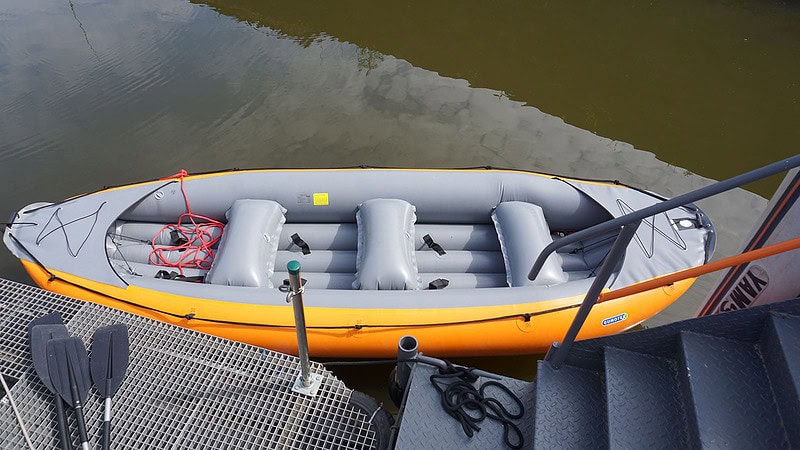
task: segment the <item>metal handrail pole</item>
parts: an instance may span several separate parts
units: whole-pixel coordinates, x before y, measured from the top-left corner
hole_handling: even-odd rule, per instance
[[[304,312],[302,283],[300,275],[300,262],[292,260],[287,265],[289,276],[289,292],[287,295],[287,302],[291,302],[293,306],[298,347],[298,354],[300,361],[302,383],[304,387],[309,387],[312,383],[310,375],[310,365]]]
[[[553,368],[558,369],[562,365],[587,317],[598,299],[607,282],[618,264],[641,222],[641,220],[624,225],[599,270],[566,334],[561,343],[554,342],[544,359],[549,362]]]
[[[677,207],[686,205],[703,199],[800,166],[800,154],[794,156],[719,182],[650,206],[610,220],[579,231],[559,239],[546,246],[539,255],[528,274],[528,280],[534,280],[539,273],[546,260],[553,252],[562,247],[602,233],[617,229],[623,225],[661,213]]]
[[[753,261],[793,250],[800,249],[800,236],[776,244],[745,252],[702,265],[683,270],[617,289],[601,293],[598,300],[598,304],[612,300],[669,285],[690,278],[695,278],[718,270],[746,264]]]

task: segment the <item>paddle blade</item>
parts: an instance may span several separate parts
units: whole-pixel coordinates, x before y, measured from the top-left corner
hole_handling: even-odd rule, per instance
[[[32,359],[35,371],[45,387],[53,393],[57,393],[51,380],[48,366],[47,351],[47,343],[53,339],[61,339],[68,338],[69,334],[67,329],[63,324],[59,325],[53,324],[45,324],[43,325],[37,325],[31,328],[29,332]]]
[[[28,323],[28,338],[30,343],[31,337],[31,333],[33,328],[38,325],[64,325],[61,315],[57,312],[53,312],[40,317],[36,318],[32,320]]]
[[[56,391],[68,405],[74,407],[77,399],[81,403],[85,403],[91,383],[88,354],[82,340],[76,336],[71,338],[57,339],[50,340],[47,344],[47,358],[50,377]],[[71,383],[76,387],[74,392],[71,387]]]
[[[109,326],[98,328],[93,335],[90,365],[91,375],[98,392],[104,396],[112,396],[118,389],[125,375],[129,362],[129,338],[127,324],[115,324]]]

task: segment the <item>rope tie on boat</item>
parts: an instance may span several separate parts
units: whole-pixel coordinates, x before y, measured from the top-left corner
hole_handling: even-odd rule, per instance
[[[182,169],[179,173],[163,179],[176,179],[180,180],[180,186],[187,212],[179,216],[176,224],[170,224],[163,227],[159,230],[150,242],[153,249],[149,256],[149,262],[154,265],[165,267],[176,268],[180,271],[180,275],[184,277],[184,268],[210,269],[214,258],[214,251],[212,247],[218,243],[225,225],[221,222],[192,212],[191,205],[185,188],[184,179],[189,174]],[[169,232],[171,245],[157,247],[157,240],[165,231]],[[169,255],[181,254],[177,261],[170,261]],[[214,229],[220,230],[215,237]],[[187,222],[188,226],[183,224]]]
[[[304,286],[300,286],[297,291],[298,292],[292,292],[290,289],[287,293],[286,298],[286,303],[291,303],[294,297],[301,295],[304,291]]]
[[[374,411],[371,415],[367,422],[368,423],[372,425],[375,417],[383,408],[383,403],[380,403],[378,407]]]
[[[291,292],[289,279],[288,278],[283,280],[282,284],[278,287],[278,290],[282,292]],[[305,286],[307,279],[303,278],[301,278],[301,286]]]
[[[508,387],[496,381],[486,381],[477,389],[474,384],[480,378],[473,373],[473,368],[456,367],[446,360],[447,368],[439,368],[438,372],[430,376],[430,380],[435,389],[440,393],[442,405],[446,412],[460,423],[465,434],[471,438],[475,432],[482,430],[479,424],[487,418],[500,422],[503,426],[503,438],[506,446],[513,449],[521,449],[524,443],[524,438],[520,429],[513,421],[522,418],[525,411],[523,403]],[[514,414],[510,413],[497,398],[489,396],[485,392],[488,387],[495,387],[502,391],[516,404],[519,411]],[[511,439],[512,432],[516,438],[514,443]],[[448,383],[449,380],[456,380]]]

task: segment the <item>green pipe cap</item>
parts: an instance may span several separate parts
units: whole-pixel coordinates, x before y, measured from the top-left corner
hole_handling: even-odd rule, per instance
[[[299,275],[301,266],[299,262],[295,260],[292,260],[287,263],[287,269],[290,275]]]

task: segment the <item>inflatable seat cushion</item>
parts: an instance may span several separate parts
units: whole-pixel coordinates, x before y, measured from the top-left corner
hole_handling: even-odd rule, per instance
[[[414,224],[416,220],[415,209],[409,202],[397,199],[371,199],[359,205],[356,217],[358,238],[356,268],[356,278],[353,284],[353,289],[372,290],[407,290],[418,289],[420,284],[414,250]]]
[[[534,262],[544,248],[553,241],[541,207],[525,202],[512,201],[500,203],[495,209],[491,216],[497,232],[505,264],[508,285],[512,287],[534,285],[551,285],[565,282],[567,278],[561,267],[560,257],[554,253],[546,261],[537,278],[533,281],[528,280],[528,274]]]
[[[206,283],[221,285],[255,287],[273,287],[270,278],[273,274],[276,254],[282,227],[285,222],[285,209],[273,200],[241,199],[235,201],[231,208],[225,214],[228,222],[224,229],[217,253],[210,269],[205,279]]]

